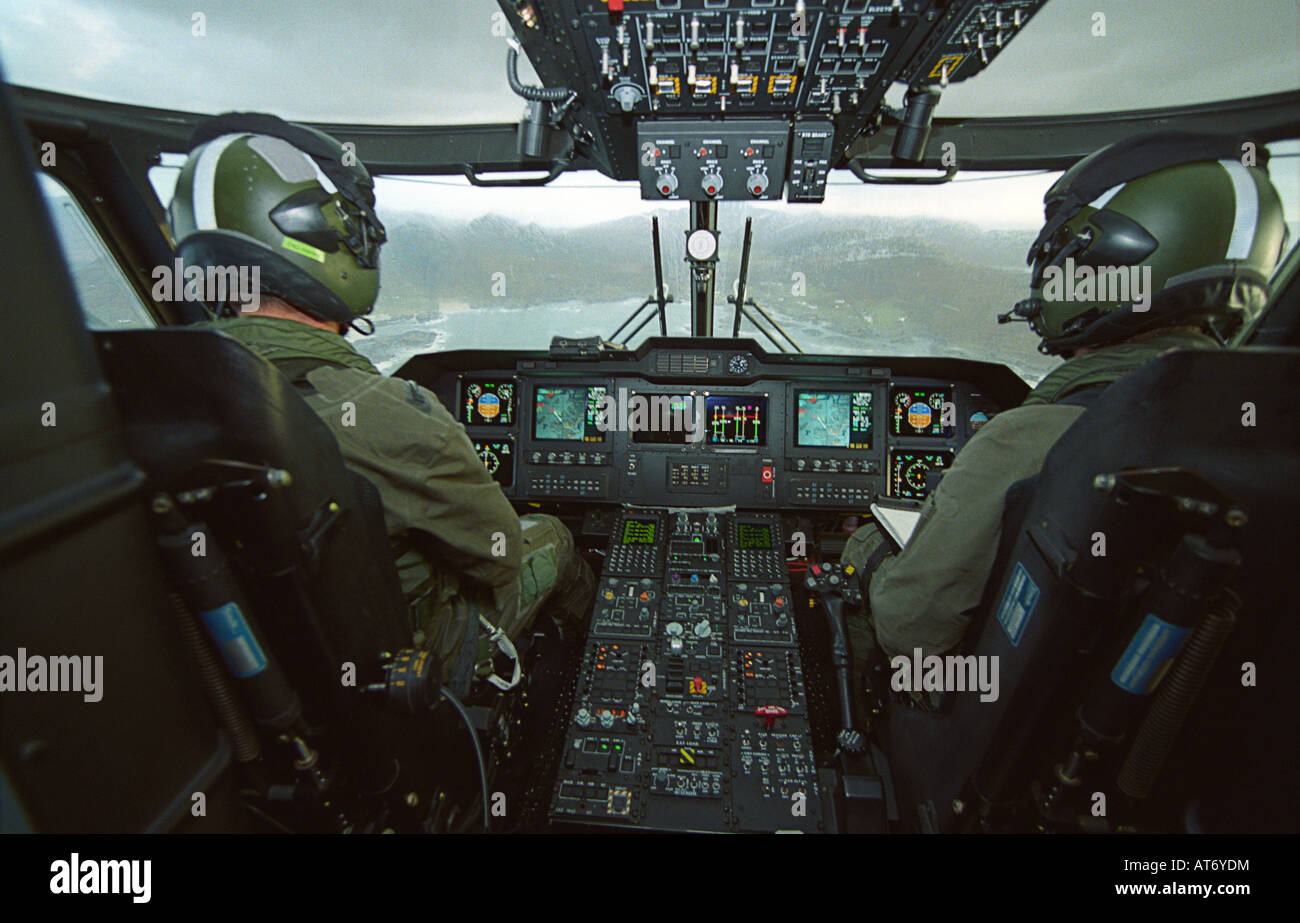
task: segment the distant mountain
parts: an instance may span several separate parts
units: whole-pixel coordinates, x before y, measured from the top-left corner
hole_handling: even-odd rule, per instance
[[[756,207],[748,294],[787,325],[786,329],[804,347],[870,353],[934,353],[1006,361],[1035,379],[1055,362],[1033,354],[1033,338],[1022,328],[998,327],[994,316],[1027,295],[1029,273],[1024,261],[1029,235],[1020,232],[986,231],[968,223],[924,218],[847,217]],[[446,310],[521,309],[537,305],[576,304],[597,310],[649,296],[654,286],[649,220],[643,216],[571,228],[546,228],[496,213],[460,223],[426,214],[390,210],[385,216],[390,238],[383,254],[383,282],[378,311],[391,316],[429,319]],[[722,253],[718,269],[716,310],[720,330],[730,322],[732,308],[726,301],[738,275],[744,216],[723,212],[720,218]],[[660,224],[666,287],[681,303],[689,298],[689,269],[683,258],[682,212],[663,209]]]

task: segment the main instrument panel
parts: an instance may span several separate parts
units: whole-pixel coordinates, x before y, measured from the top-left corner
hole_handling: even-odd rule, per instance
[[[1005,367],[964,360],[864,359],[764,353],[752,340],[650,339],[636,352],[608,351],[585,357],[557,358],[545,353],[447,353],[416,357],[398,373],[431,388],[446,406],[455,408],[483,462],[509,498],[524,501],[551,500],[670,507],[732,506],[757,510],[821,507],[859,511],[878,498],[920,502],[951,465],[961,446],[1000,409],[1021,402],[1026,386]]]

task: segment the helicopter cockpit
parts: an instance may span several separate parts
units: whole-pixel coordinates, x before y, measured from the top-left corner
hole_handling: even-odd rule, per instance
[[[433,73],[448,103],[427,103],[392,64],[381,93],[318,69],[294,101],[276,94],[273,67],[218,7],[171,24],[200,70],[239,61],[229,94],[209,81],[195,105],[181,105],[160,70],[99,93],[2,38],[4,243],[16,275],[7,294],[4,511],[0,515],[3,687],[4,829],[67,832],[1264,832],[1295,829],[1294,672],[1285,665],[1298,620],[1286,569],[1296,550],[1297,259],[1300,135],[1293,4],[1101,3],[1049,0],[490,0],[379,5],[365,13]],[[373,336],[352,338],[382,372],[427,388],[456,421],[513,508],[558,516],[596,575],[588,626],[576,639],[545,620],[503,652],[515,681],[457,700],[411,640],[378,500],[292,386],[234,340],[188,327],[211,319],[202,301],[156,280],[177,261],[164,217],[194,126],[211,113],[258,107],[322,129],[369,168],[388,235]],[[932,515],[930,498],[970,442],[1058,365],[1018,323],[1045,192],[1069,167],[1102,146],[1152,129],[1217,132],[1265,154],[1291,230],[1266,309],[1219,350],[1165,354],[1095,395],[1037,474],[1008,491],[989,579],[962,643],[942,656],[876,657],[864,688],[849,664],[859,637],[845,619],[870,608],[865,575],[841,556],[856,530],[874,524],[897,549]],[[102,653],[103,697],[24,695],[37,657]],[[143,8],[104,20],[103,56],[147,26]],[[48,37],[56,26],[0,4],[11,35]],[[376,114],[339,117],[364,101]]]

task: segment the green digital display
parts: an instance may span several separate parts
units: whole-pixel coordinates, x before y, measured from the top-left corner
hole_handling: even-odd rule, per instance
[[[635,544],[654,544],[656,535],[656,522],[652,520],[648,521],[630,519],[625,521],[621,541],[622,545]]]
[[[738,523],[737,528],[738,545],[741,550],[758,549],[770,550],[772,546],[772,535],[770,527],[766,525]]]

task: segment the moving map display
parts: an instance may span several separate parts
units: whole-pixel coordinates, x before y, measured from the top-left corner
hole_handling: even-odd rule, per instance
[[[795,444],[801,447],[832,447],[865,450],[872,448],[873,392],[796,391],[796,427]]]
[[[535,388],[533,437],[538,440],[586,442],[603,442],[605,437],[598,425],[607,388],[603,386],[539,387]]]

